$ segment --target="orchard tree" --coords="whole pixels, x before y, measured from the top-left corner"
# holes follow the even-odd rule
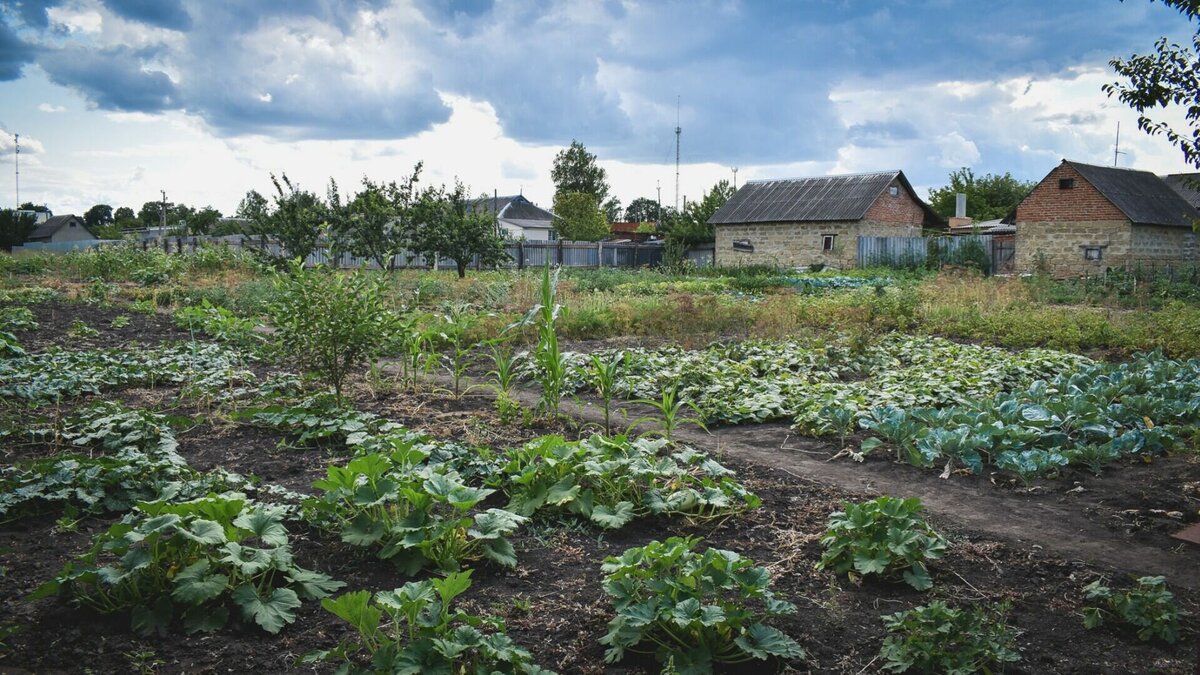
[[[84,214],[83,218],[86,225],[90,228],[94,228],[109,225],[114,222],[113,209],[110,205],[104,204],[96,204],[87,210]]]
[[[35,218],[28,214],[20,214],[14,209],[2,209],[0,213],[0,248],[6,251],[11,251],[12,247],[24,244],[36,226]]]
[[[659,206],[656,200],[644,197],[640,197],[631,201],[625,210],[624,217],[625,221],[630,222],[649,222],[658,220],[658,216]]]
[[[122,229],[131,229],[136,228],[138,224],[135,212],[129,207],[118,207],[113,214],[113,220],[115,225]]]
[[[1191,45],[1180,45],[1162,37],[1154,44],[1154,54],[1142,55],[1135,54],[1126,59],[1115,58],[1108,62],[1122,81],[1103,85],[1102,89],[1110,97],[1115,96],[1139,114],[1138,128],[1151,135],[1164,135],[1171,143],[1179,148],[1187,162],[1200,169],[1200,28],[1193,33]],[[1195,0],[1162,0],[1163,4],[1180,12],[1190,23],[1200,18],[1200,3]],[[1157,110],[1175,106],[1183,110],[1186,128],[1175,129],[1161,119],[1155,119]]]
[[[301,190],[298,185],[291,182],[284,173],[278,178],[272,173],[271,180],[275,190],[274,203],[262,209],[253,211],[252,224],[256,231],[274,237],[279,243],[282,249],[279,255],[272,254],[264,248],[259,254],[272,264],[282,267],[288,260],[298,258],[303,259],[313,253],[322,230],[328,219],[328,209],[319,196],[311,192]]]
[[[938,215],[948,218],[955,214],[957,193],[966,194],[966,215],[977,221],[993,220],[1005,217],[1016,207],[1037,183],[1016,180],[1010,173],[1001,174],[987,174],[977,177],[970,168],[964,167],[951,173],[946,186],[929,190],[929,204]]]
[[[218,222],[223,217],[220,211],[210,206],[206,206],[198,210],[195,210],[188,221],[188,228],[191,233],[199,235],[207,235],[212,234]]]
[[[414,213],[419,195],[415,191],[422,165],[418,162],[410,176],[398,183],[377,184],[364,177],[362,181],[362,190],[352,198],[343,201],[335,182],[331,180],[328,196],[330,215],[330,228],[335,235],[335,251],[372,259],[381,269],[390,270],[394,268],[395,256],[404,250],[412,248]]]
[[[664,227],[669,241],[687,246],[715,241],[715,230],[708,222],[712,215],[731,198],[735,191],[728,180],[720,180],[699,200],[687,204],[680,214],[664,218]]]
[[[561,239],[577,241],[598,241],[609,235],[611,231],[604,212],[600,210],[594,195],[584,192],[558,192],[554,199],[554,228]]]
[[[608,198],[609,188],[606,171],[598,165],[596,156],[588,151],[582,143],[573,140],[569,147],[559,152],[554,159],[551,175],[557,193],[586,193],[593,196],[595,204],[608,206]]]
[[[431,260],[438,256],[454,260],[459,278],[464,278],[469,264],[478,257],[480,266],[494,267],[508,260],[503,239],[498,232],[494,215],[482,209],[473,208],[475,200],[468,198],[468,189],[460,182],[456,181],[454,188],[448,191],[444,187],[428,188],[422,193],[416,215],[417,223],[413,250]]]
[[[148,201],[143,204],[137,215],[140,226],[147,228],[151,228],[160,226],[164,219],[163,214],[163,203],[159,201]],[[171,207],[171,203],[167,203],[167,209]]]

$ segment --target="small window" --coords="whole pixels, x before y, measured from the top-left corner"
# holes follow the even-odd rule
[[[1103,256],[1103,247],[1084,247],[1084,258],[1088,261],[1101,261]]]
[[[834,249],[836,238],[836,234],[822,234],[822,250],[826,252],[832,252]]]
[[[1059,180],[1059,189],[1073,189],[1075,186],[1075,178],[1063,178]]]
[[[899,191],[898,186],[893,185],[889,187],[889,195],[892,197],[898,197]]]
[[[732,249],[736,251],[754,253],[754,247],[749,240],[736,240],[732,242]]]
[[[552,229],[548,232],[548,241],[554,241],[558,240],[558,234],[556,230]]]

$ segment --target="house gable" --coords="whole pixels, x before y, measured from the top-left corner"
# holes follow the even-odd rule
[[[1022,223],[1095,222],[1112,221],[1129,221],[1125,214],[1106,197],[1073,166],[1064,160],[1061,164],[1044,177],[1016,208],[1015,222]]]
[[[897,176],[875,200],[864,216],[864,220],[885,223],[897,223],[921,226],[927,222],[927,207],[923,207],[923,203],[912,191],[911,187]]]

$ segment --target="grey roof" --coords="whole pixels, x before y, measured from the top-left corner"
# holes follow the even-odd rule
[[[1187,174],[1172,174],[1161,177],[1163,181],[1190,204],[1195,208],[1200,209],[1200,173],[1191,173]]]
[[[535,205],[521,195],[492,197],[476,200],[472,205],[472,210],[481,210],[498,215],[497,218],[509,221],[544,221],[548,222],[553,220],[553,214]],[[540,227],[551,227],[547,224]]]
[[[1200,213],[1164,181],[1151,172],[1120,168],[1099,166],[1064,160],[1064,162],[1076,170],[1105,197],[1127,216],[1134,224],[1192,227],[1193,221],[1200,219]]]
[[[36,227],[27,239],[30,241],[36,241],[42,239],[49,239],[60,229],[65,226],[73,220],[78,221],[78,225],[87,229],[84,221],[77,216],[73,215],[52,216]],[[94,235],[89,228],[88,232]]]
[[[710,224],[729,224],[806,221],[832,221],[861,220],[880,195],[897,179],[926,212],[926,222],[941,223],[941,219],[918,197],[901,170],[885,172],[746,182],[709,220]]]

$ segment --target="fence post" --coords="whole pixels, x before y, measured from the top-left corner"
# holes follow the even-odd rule
[[[524,246],[524,241],[520,239],[517,243],[517,266],[519,271],[524,269],[525,265]]]
[[[564,243],[562,239],[559,239],[557,247],[557,262],[559,267],[563,266],[564,258]]]
[[[597,241],[597,261],[596,268],[599,269],[603,267],[603,241]]]

